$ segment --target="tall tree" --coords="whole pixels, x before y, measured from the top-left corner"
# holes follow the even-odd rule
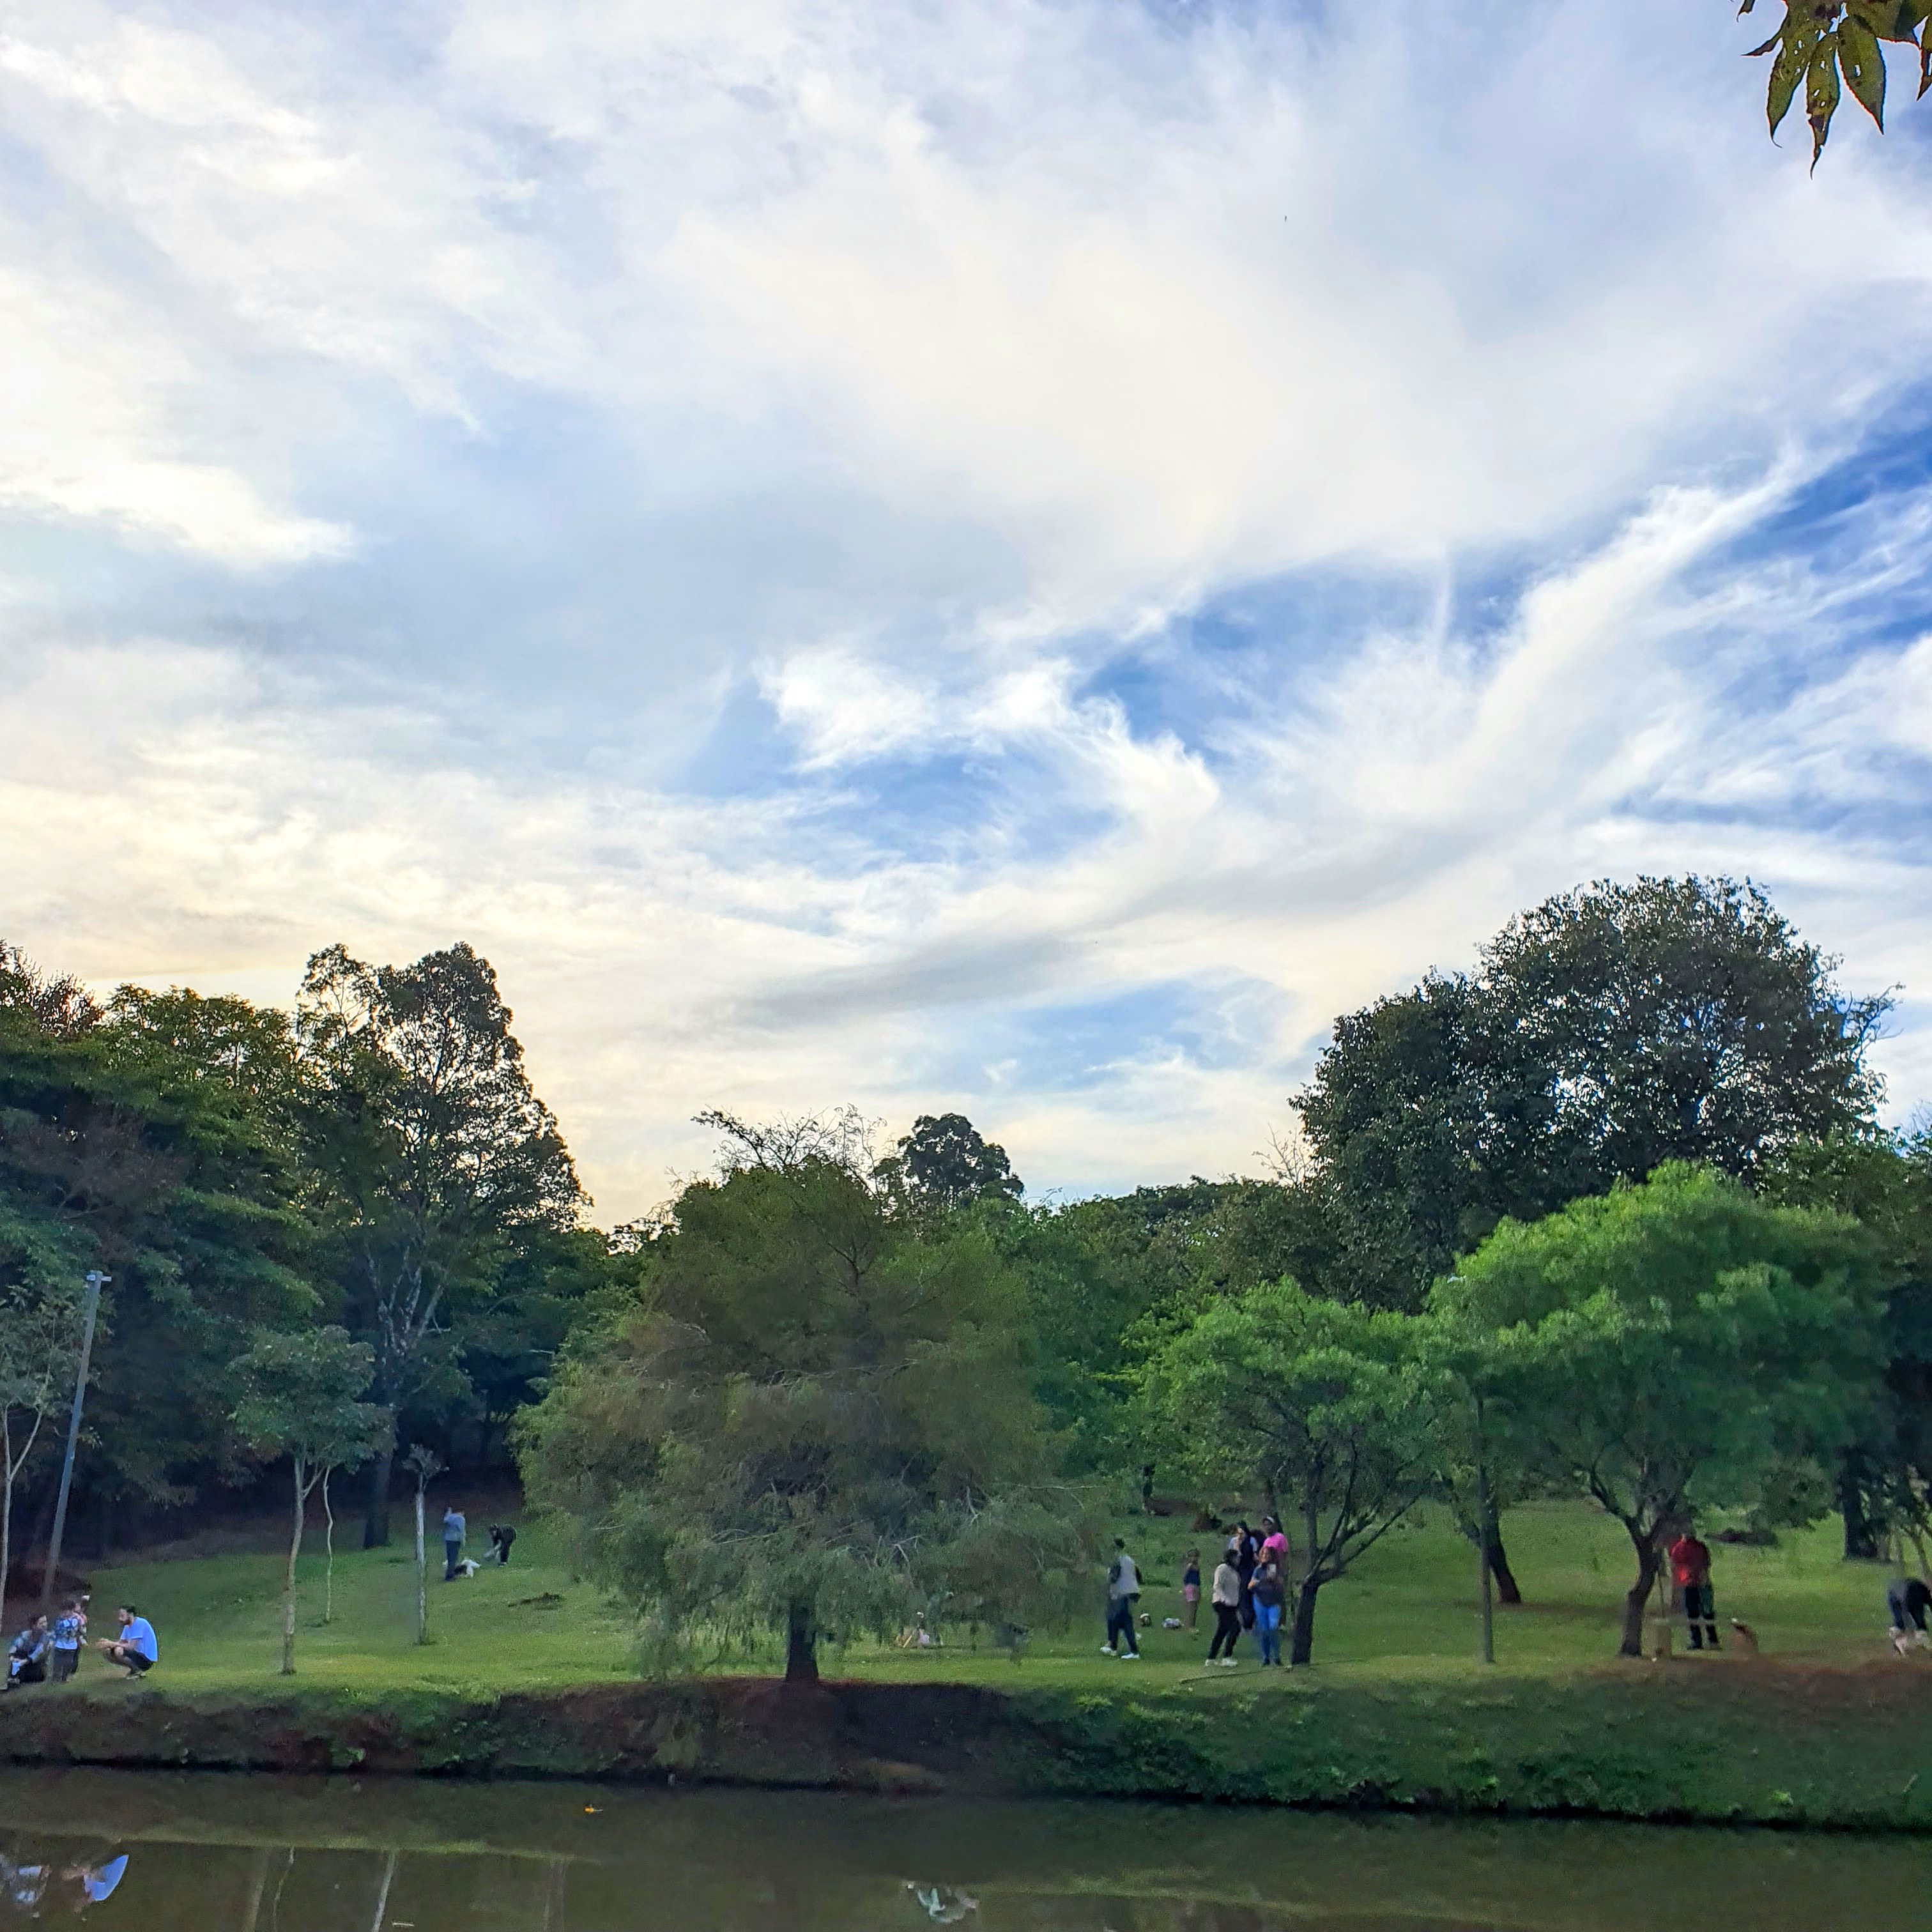
[[[489,1294],[508,1256],[526,1235],[570,1226],[584,1197],[554,1118],[533,1092],[490,966],[461,944],[404,967],[371,967],[335,946],[311,958],[302,984],[296,1022],[307,1076],[304,1113],[308,1156],[320,1180],[325,1222],[338,1257],[351,1323],[374,1348],[373,1399],[391,1418],[390,1440],[373,1460],[364,1546],[386,1544],[395,1418],[430,1376],[452,1307]]]
[[[968,1118],[956,1112],[939,1116],[920,1115],[909,1133],[898,1141],[896,1154],[878,1163],[876,1172],[880,1182],[914,1207],[949,1210],[979,1199],[1017,1200],[1024,1190],[1003,1148],[985,1140]]]
[[[193,1025],[150,1022],[194,996],[122,994],[105,1010],[68,982],[47,980],[12,950],[0,947],[0,1288],[38,1288],[97,1266],[112,1275],[88,1412],[92,1448],[76,1475],[76,1492],[104,1502],[128,1494],[161,1503],[185,1502],[224,1474],[228,1368],[254,1324],[278,1322],[313,1306],[301,1187],[280,1112],[221,1071],[219,1054],[199,1053]]]
[[[519,1425],[524,1466],[532,1498],[574,1520],[590,1571],[643,1612],[651,1647],[668,1660],[709,1630],[723,1644],[782,1632],[790,1682],[814,1680],[820,1638],[896,1629],[920,1612],[949,1622],[1021,1620],[1064,1591],[1077,1570],[1078,1498],[1046,1490],[1045,1431],[1029,1385],[1020,1288],[983,1230],[968,1222],[926,1228],[893,1215],[848,1120],[760,1129],[712,1115],[729,1139],[720,1178],[686,1186],[646,1250],[638,1294],[574,1346],[544,1400]]]
[[[253,1452],[265,1459],[288,1458],[292,1474],[292,1519],[283,1592],[281,1675],[295,1673],[297,1566],[304,1536],[308,1501],[318,1484],[334,1469],[356,1467],[374,1454],[391,1422],[382,1411],[359,1399],[369,1385],[374,1352],[338,1327],[262,1334],[234,1366],[238,1397],[232,1414],[234,1430]]]
[[[1422,1350],[1415,1318],[1313,1296],[1284,1280],[1214,1300],[1150,1358],[1144,1376],[1148,1400],[1179,1455],[1210,1480],[1256,1486],[1298,1529],[1294,1562],[1291,1664],[1310,1662],[1318,1591],[1341,1576],[1435,1485],[1438,1464],[1437,1430],[1453,1395]]]
[[[14,1497],[19,1480],[41,1438],[48,1420],[71,1394],[77,1370],[80,1298],[70,1274],[36,1293],[21,1288],[0,1295],[0,1606],[4,1604],[11,1568]]]
[[[1673,1163],[1639,1187],[1624,1184],[1530,1226],[1508,1221],[1431,1294],[1432,1312],[1444,1325],[1491,1340],[1496,1376],[1526,1456],[1556,1478],[1574,1481],[1626,1529],[1636,1566],[1622,1610],[1622,1654],[1640,1655],[1644,1607],[1658,1572],[1664,1532],[1695,1506],[1726,1507],[1752,1500],[1784,1457],[1808,1449],[1828,1452],[1856,1428],[1879,1375],[1880,1281],[1868,1236],[1845,1216],[1768,1204],[1723,1174]]]
[[[1376,1232],[1360,1246],[1380,1262],[1356,1276],[1365,1297],[1414,1306],[1426,1287],[1505,1216],[1532,1220],[1674,1160],[1700,1162],[1748,1180],[1782,1148],[1868,1125],[1880,1091],[1863,1055],[1889,998],[1847,998],[1834,982],[1834,963],[1799,938],[1756,886],[1691,878],[1606,883],[1557,896],[1510,922],[1468,976],[1432,976],[1412,992],[1344,1017],[1297,1105],[1344,1225]]]

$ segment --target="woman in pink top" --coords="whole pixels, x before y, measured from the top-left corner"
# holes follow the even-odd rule
[[[1264,1534],[1260,1548],[1260,1561],[1275,1562],[1278,1570],[1285,1571],[1290,1547],[1276,1518],[1270,1515],[1263,1518]]]

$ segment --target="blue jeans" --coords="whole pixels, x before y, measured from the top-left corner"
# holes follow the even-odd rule
[[[1258,1602],[1255,1606],[1256,1634],[1261,1652],[1261,1660],[1263,1664],[1280,1664],[1280,1633],[1282,1618],[1282,1606]]]

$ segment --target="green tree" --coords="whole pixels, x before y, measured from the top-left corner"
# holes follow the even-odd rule
[[[783,1632],[789,1682],[815,1679],[820,1639],[898,1628],[914,1613],[950,1622],[1019,1622],[1061,1601],[1082,1565],[1078,1498],[1046,1486],[1046,1430],[1029,1384],[1022,1293],[984,1230],[968,1222],[925,1229],[892,1215],[850,1116],[762,1129],[711,1115],[728,1141],[720,1178],[687,1186],[644,1252],[638,1293],[572,1346],[544,1400],[518,1424],[523,1466],[532,1498],[574,1522],[589,1570],[641,1612],[648,1650],[667,1664],[706,1630],[727,1646]]]
[[[986,1142],[965,1115],[951,1112],[941,1116],[919,1115],[910,1132],[898,1142],[896,1154],[878,1163],[876,1173],[880,1184],[913,1208],[950,1211],[979,1199],[1017,1200],[1024,1191],[1022,1181],[1013,1172],[1003,1147]]]
[[[1494,1337],[1496,1385],[1504,1392],[1528,1455],[1552,1476],[1574,1481],[1626,1528],[1637,1568],[1623,1607],[1622,1654],[1640,1655],[1644,1606],[1658,1571],[1662,1532],[1694,1506],[1726,1507],[1752,1500],[1790,1453],[1835,1448],[1854,1428],[1879,1373],[1880,1282],[1868,1238],[1845,1216],[1766,1204],[1723,1174],[1673,1163],[1641,1186],[1622,1185],[1529,1226],[1508,1221],[1431,1294],[1431,1312],[1452,1329]]]
[[[584,1198],[554,1118],[533,1092],[490,966],[466,945],[458,944],[405,967],[371,967],[334,946],[311,958],[301,988],[296,1025],[304,1068],[304,1121],[306,1156],[317,1177],[322,1214],[351,1325],[374,1348],[373,1399],[391,1418],[388,1440],[374,1459],[364,1544],[386,1544],[396,1418],[450,1357],[445,1342],[451,1311],[488,1296],[521,1242],[571,1226]]]
[[[238,1396],[231,1416],[236,1432],[254,1453],[266,1460],[289,1459],[292,1483],[292,1520],[283,1592],[281,1675],[295,1672],[297,1564],[303,1540],[307,1502],[316,1486],[332,1469],[356,1467],[374,1454],[390,1420],[380,1408],[360,1400],[369,1385],[374,1352],[337,1326],[303,1331],[261,1334],[233,1368]]]
[[[1881,1340],[1886,1364],[1883,1384],[1856,1436],[1837,1460],[1835,1485],[1846,1558],[1876,1560],[1885,1534],[1900,1528],[1924,1536],[1932,1526],[1932,1136],[1840,1136],[1786,1150],[1761,1180],[1760,1192],[1780,1204],[1831,1209],[1856,1217],[1872,1238],[1886,1293]]]
[[[47,979],[12,949],[0,947],[0,1292],[74,1279],[94,1266],[113,1276],[99,1338],[88,1412],[91,1449],[78,1469],[76,1492],[105,1504],[123,1496],[181,1504],[224,1476],[230,1366],[254,1324],[275,1324],[312,1310],[308,1218],[280,1108],[227,1076],[221,1057],[182,1015],[193,995],[121,994],[105,1011],[68,981]],[[229,1001],[230,1019],[254,1010]]]
[[[76,1372],[80,1332],[80,1297],[76,1288],[46,1288],[37,1293],[20,1288],[0,1295],[0,1604],[4,1604],[11,1568],[13,1515],[16,1487],[50,1417],[70,1394]]]
[[[1802,86],[1812,137],[1814,170],[1826,145],[1832,122],[1847,88],[1882,130],[1887,88],[1885,43],[1912,48],[1921,98],[1932,84],[1932,0],[1786,0],[1784,15],[1776,32],[1750,52],[1772,60],[1767,90],[1767,116],[1772,135],[1774,137]],[[1755,11],[1757,0],[1742,0],[1740,16]]]
[[[1888,998],[1846,998],[1834,983],[1834,962],[1799,938],[1756,886],[1691,878],[1600,884],[1556,896],[1515,919],[1485,948],[1474,975],[1429,978],[1412,992],[1337,1020],[1334,1040],[1297,1102],[1324,1179],[1348,1229],[1375,1231],[1356,1246],[1380,1259],[1358,1275],[1365,1298],[1414,1307],[1429,1284],[1506,1216],[1532,1220],[1624,1180],[1640,1182],[1665,1161],[1690,1161],[1750,1178],[1784,1148],[1869,1126],[1880,1090],[1863,1056]]]
[[[1313,1296],[1286,1280],[1213,1300],[1150,1358],[1144,1376],[1147,1402],[1179,1456],[1208,1480],[1258,1485],[1285,1521],[1296,1525],[1290,1664],[1310,1661],[1318,1594],[1409,1512],[1437,1480],[1437,1432],[1453,1394],[1425,1354],[1415,1318]]]

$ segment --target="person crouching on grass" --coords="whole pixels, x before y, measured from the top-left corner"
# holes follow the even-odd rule
[[[122,1605],[116,1612],[121,1633],[116,1639],[98,1640],[95,1648],[110,1661],[123,1668],[130,1679],[145,1675],[158,1661],[158,1642],[152,1625],[130,1605]]]
[[[44,1682],[46,1672],[46,1660],[51,1644],[48,1618],[44,1613],[38,1613],[14,1640],[8,1652],[8,1679],[4,1688],[8,1693],[26,1685]]]

